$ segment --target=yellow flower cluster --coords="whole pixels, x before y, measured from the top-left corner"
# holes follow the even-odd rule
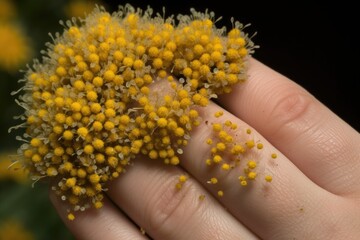
[[[6,239],[17,240],[31,240],[35,239],[34,234],[26,229],[23,225],[22,223],[17,220],[10,219],[6,219],[5,221],[0,222],[0,239],[2,240]]]
[[[176,19],[170,17],[165,19],[159,15],[154,16],[151,7],[145,10],[135,9],[131,5],[120,6],[118,11],[110,14],[101,8],[97,8],[84,19],[64,23],[65,29],[62,34],[56,34],[53,44],[49,42],[47,51],[41,62],[35,62],[25,75],[23,93],[16,102],[26,110],[23,116],[25,123],[15,127],[25,127],[26,131],[20,139],[25,142],[18,150],[24,156],[22,163],[30,172],[33,179],[52,178],[58,181],[53,188],[59,195],[62,200],[71,206],[68,217],[74,220],[74,212],[84,210],[92,206],[96,208],[102,207],[103,193],[106,183],[117,178],[138,155],[146,156],[151,160],[158,160],[171,165],[178,165],[180,161],[179,157],[183,152],[183,147],[187,145],[192,129],[202,123],[197,108],[207,106],[211,99],[222,93],[229,93],[234,85],[246,79],[246,59],[254,50],[254,44],[243,31],[243,26],[237,22],[233,22],[234,28],[227,32],[225,28],[217,28],[214,23],[214,13],[191,11],[191,15],[178,15]],[[219,141],[215,148],[213,157],[208,164],[221,162],[222,156],[216,152],[224,151],[227,146]],[[214,125],[214,129],[220,139],[228,143],[233,138],[224,130],[222,125]],[[235,155],[242,153],[243,149],[235,144],[231,150]],[[187,180],[184,176],[179,179],[178,189]],[[249,170],[247,179],[255,179],[253,171]],[[257,162],[248,162],[249,169],[254,169]],[[232,167],[222,163],[223,170]],[[230,128],[235,128],[232,124],[224,123]]]

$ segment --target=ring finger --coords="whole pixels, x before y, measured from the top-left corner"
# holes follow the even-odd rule
[[[150,159],[143,158],[135,160],[133,166],[117,180],[112,182],[107,193],[109,197],[154,239],[224,239],[259,239],[253,234],[229,213],[223,208],[221,204],[210,195],[203,195],[207,192],[202,186],[189,176],[189,178],[186,182],[182,182],[178,177],[185,176],[185,172],[179,168],[168,166]]]
[[[327,224],[321,220],[331,206],[333,210],[336,204],[341,204],[341,198],[323,189],[309,179],[288,159],[248,125],[215,104],[211,104],[200,112],[205,122],[196,128],[181,158],[181,164],[188,171],[214,195],[218,195],[222,191],[219,200],[233,215],[261,237],[268,239],[281,236],[287,239],[291,237],[290,235],[285,236],[281,234],[292,234],[303,237],[314,229],[314,225],[320,228],[327,228],[331,223]],[[310,213],[312,217],[312,222],[306,222]],[[239,154],[237,154],[234,146],[238,146]],[[228,142],[226,133],[232,137]],[[266,182],[271,180],[270,176],[274,176],[272,183]],[[217,183],[210,180],[217,178]],[[236,129],[230,128],[237,125]],[[217,119],[220,114],[224,115]]]

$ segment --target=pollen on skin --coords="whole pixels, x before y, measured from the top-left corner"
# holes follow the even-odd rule
[[[179,182],[184,183],[188,180],[188,177],[185,175],[181,175],[179,178]]]
[[[202,195],[199,195],[199,199],[200,201],[204,201],[206,197],[204,194],[200,194]]]
[[[75,220],[75,215],[73,213],[69,213],[67,216],[67,218],[71,221]]]
[[[266,174],[265,179],[267,182],[271,182],[273,178],[271,177],[273,176],[267,175]]]
[[[68,205],[68,220],[74,220],[76,211],[92,207],[100,209],[103,205],[103,193],[108,182],[117,178],[141,155],[150,161],[161,161],[165,164],[175,166],[181,163],[180,156],[191,138],[192,130],[203,122],[199,109],[208,106],[211,100],[220,94],[229,93],[234,85],[246,80],[247,60],[256,47],[248,36],[243,31],[244,26],[238,22],[233,22],[233,30],[228,36],[225,28],[216,28],[214,13],[201,12],[191,9],[189,16],[179,14],[177,18],[173,16],[163,19],[162,14],[153,14],[151,7],[145,10],[137,9],[128,4],[112,14],[97,6],[92,12],[82,19],[76,19],[67,23],[62,35],[56,35],[52,43],[48,43],[47,56],[41,61],[36,61],[25,73],[21,82],[25,84],[17,101],[24,110],[22,117],[26,131],[20,138],[26,141],[17,151],[24,157],[21,161],[33,180],[50,179],[55,180],[54,190]],[[231,122],[211,124],[215,136],[207,139],[205,145],[212,147],[211,155],[205,162],[210,167],[217,166],[225,170],[231,170],[237,161],[228,162],[226,156],[230,155],[236,158],[256,145],[252,142],[240,143],[235,141],[232,133],[238,126]],[[187,175],[180,175],[176,187],[180,189],[187,179]],[[158,92],[152,86],[159,84],[164,85],[165,92]],[[224,115],[224,111],[218,111],[213,116],[219,119]],[[253,178],[249,171],[246,178]],[[223,192],[219,191],[218,195],[222,196]],[[215,184],[213,177],[210,183]],[[251,163],[248,168],[253,170]]]
[[[218,179],[216,177],[212,177],[208,182],[208,183],[213,184],[217,184],[218,183]]]
[[[204,141],[209,147],[209,158],[206,159],[205,163],[210,169],[217,166],[226,171],[241,167],[244,174],[238,177],[240,186],[245,187],[250,186],[261,174],[266,182],[272,182],[272,176],[268,175],[264,176],[263,170],[257,166],[260,164],[259,159],[255,159],[245,160],[250,156],[254,156],[253,152],[260,151],[265,146],[260,142],[255,143],[255,140],[253,139],[252,132],[250,128],[245,129],[244,134],[240,136],[237,124],[228,119],[222,120],[223,116],[222,111],[218,111],[213,114],[213,121],[210,126],[207,124],[211,131],[210,136]],[[210,184],[216,184],[218,178],[214,177],[207,182]],[[272,153],[271,155],[272,159],[277,157],[276,153]],[[223,196],[221,192],[218,196]]]

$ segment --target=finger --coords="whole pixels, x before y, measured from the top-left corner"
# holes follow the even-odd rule
[[[243,84],[236,86],[231,94],[220,97],[219,102],[226,109],[252,126],[284,154],[301,170],[316,183],[335,194],[360,194],[360,188],[360,147],[360,134],[343,121],[300,86],[254,59],[249,62],[249,80]]]
[[[149,159],[137,159],[132,167],[109,187],[108,196],[135,221],[138,225],[143,227],[148,234],[154,239],[170,239],[174,240],[183,239],[195,239],[199,240],[206,239],[259,239],[246,228],[242,225],[231,215],[215,200],[209,195],[203,199],[203,195],[207,192],[198,183],[191,178],[182,184],[181,190],[177,188],[175,184],[179,183],[179,178],[184,172],[176,167],[172,166],[167,166]]]
[[[318,227],[319,232],[327,229],[328,225],[325,222],[322,226],[316,221],[326,213],[325,208],[333,205],[336,200],[336,196],[324,190],[310,180],[289,160],[254,130],[249,134],[249,126],[226,111],[220,119],[213,116],[222,109],[213,103],[208,106],[201,110],[201,115],[205,122],[196,128],[181,158],[181,165],[188,171],[212,193],[217,196],[219,190],[223,191],[223,195],[219,199],[232,214],[262,238],[270,239],[276,236],[285,236],[290,233],[294,236],[303,236],[298,239],[306,239],[304,234],[312,232],[314,226]],[[235,130],[226,130],[234,139],[226,144],[226,150],[221,150],[216,143],[224,142],[213,128],[213,123],[221,122],[229,119],[239,127]],[[238,155],[233,155],[230,149],[235,144],[243,146],[244,152]],[[251,141],[263,144],[263,148],[251,147]],[[214,177],[219,180],[217,184],[207,184],[208,180]],[[273,182],[268,182],[263,179],[267,175],[273,175]],[[216,163],[214,155],[222,156],[220,163]],[[257,175],[253,181],[249,173],[254,171]],[[209,138],[213,141],[210,145],[205,144]],[[228,163],[230,167],[223,168],[223,163]],[[256,166],[248,164],[252,161],[256,161]],[[276,160],[271,157],[274,152],[277,156]],[[205,159],[212,159],[210,166]],[[240,185],[246,180],[246,188]],[[289,239],[293,236],[288,236],[280,239]],[[307,219],[314,219],[309,223]],[[242,182],[238,181],[241,175]]]
[[[106,239],[117,239],[121,240],[134,239],[149,239],[141,233],[140,229],[135,226],[126,216],[109,201],[105,198],[104,205],[101,210],[93,209],[89,209],[76,215],[76,219],[72,221],[68,220],[64,203],[51,191],[50,198],[58,213],[68,228],[77,239],[91,240]]]

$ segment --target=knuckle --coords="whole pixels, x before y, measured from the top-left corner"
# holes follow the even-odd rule
[[[276,100],[274,105],[269,114],[268,118],[272,133],[275,134],[279,132],[285,127],[293,127],[294,125],[299,126],[305,127],[307,124],[303,124],[306,120],[306,115],[310,107],[314,103],[314,99],[308,93],[303,90],[296,89],[292,89],[293,87],[286,87],[283,89],[279,89],[280,95],[276,96]]]

